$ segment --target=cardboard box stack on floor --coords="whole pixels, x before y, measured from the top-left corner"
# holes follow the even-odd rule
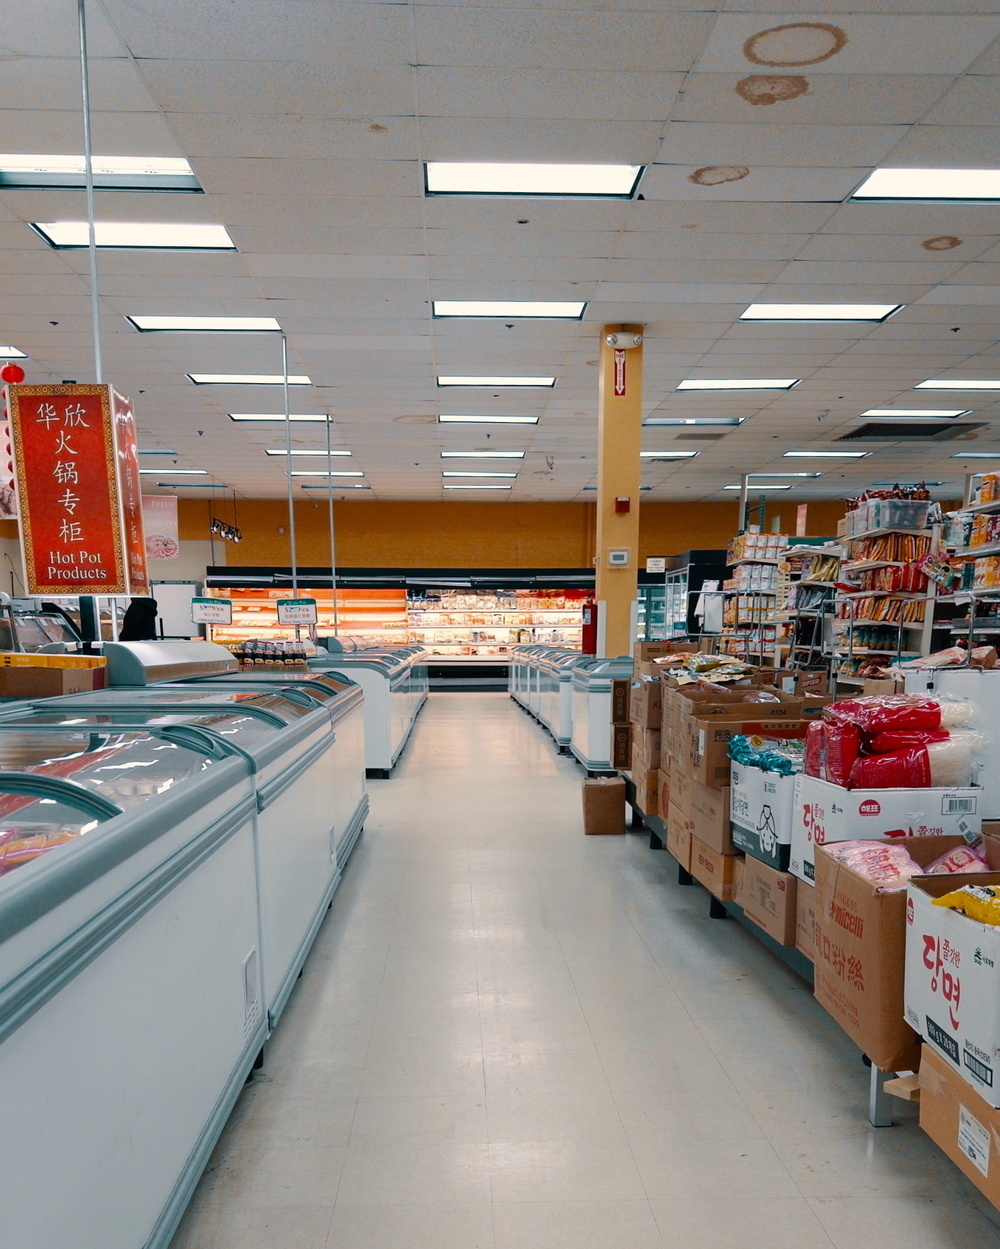
[[[584,831],[586,835],[624,835],[625,829],[626,787],[622,777],[599,777],[584,779],[582,788]]]
[[[1000,1207],[1000,1111],[994,1108],[933,1048],[926,1046],[922,1049],[919,1076],[919,1125],[959,1168],[994,1205]]]
[[[630,718],[632,729],[632,751],[630,771],[636,792],[636,803],[645,815],[657,816],[659,812],[659,775],[661,743],[662,689],[659,669],[651,661],[637,660],[630,692]]]

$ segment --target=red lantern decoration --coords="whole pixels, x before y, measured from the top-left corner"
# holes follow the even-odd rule
[[[18,365],[14,363],[7,363],[0,371],[0,377],[4,382],[14,384],[22,382],[26,376],[24,370]]]

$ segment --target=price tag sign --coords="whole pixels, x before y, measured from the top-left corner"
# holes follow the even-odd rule
[[[280,625],[315,625],[318,621],[316,600],[311,598],[277,600],[277,619]]]
[[[219,625],[230,625],[232,621],[232,601],[228,599],[196,597],[191,599],[191,618],[193,623],[205,623]]]
[[[665,573],[666,569],[666,557],[648,557],[646,561],[646,573]]]

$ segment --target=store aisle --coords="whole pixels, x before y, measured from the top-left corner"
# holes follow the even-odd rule
[[[372,783],[372,815],[259,1077],[242,1097],[171,1249],[609,1249],[867,1249],[1000,1247],[1000,1217],[918,1128],[910,1107],[903,1126],[878,1132],[865,1124],[866,1074],[858,1055],[800,982],[733,921],[710,921],[704,890],[676,886],[674,863],[639,836],[587,840],[580,829],[580,768],[556,754],[547,735],[502,694],[433,694],[393,780]]]

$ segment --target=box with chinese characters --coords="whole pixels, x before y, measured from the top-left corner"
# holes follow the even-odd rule
[[[966,884],[1000,886],[1000,871],[969,876],[918,877],[909,886],[906,906],[905,1017],[910,1026],[993,1108],[1000,1108],[1000,928],[977,922],[954,910],[933,905],[934,899]]]

